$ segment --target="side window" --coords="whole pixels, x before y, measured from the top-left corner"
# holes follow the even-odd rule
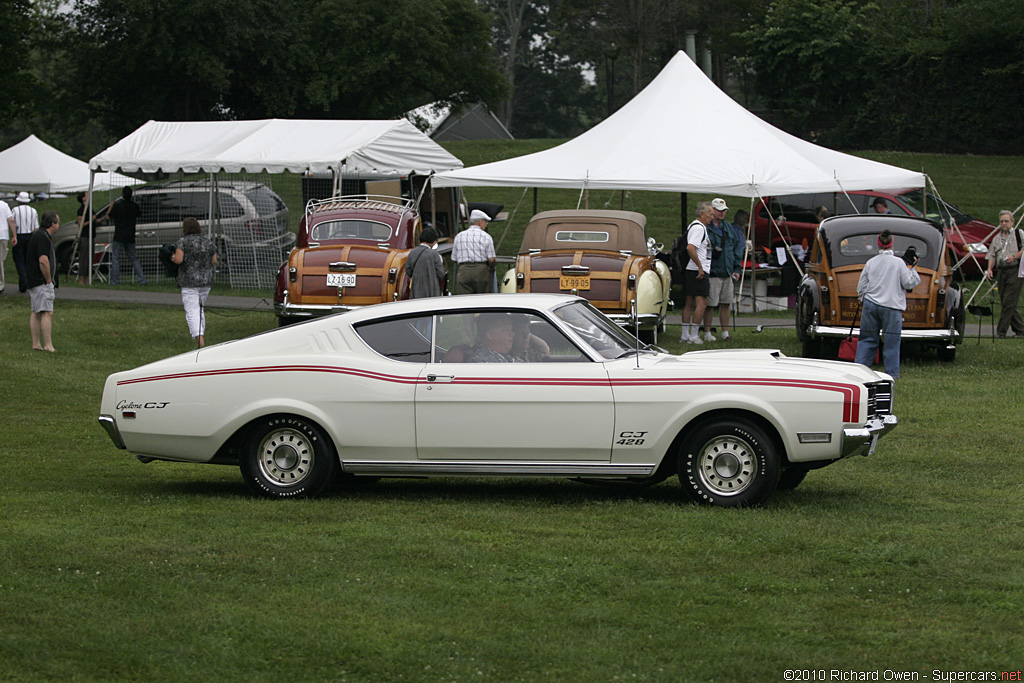
[[[430,315],[419,317],[384,320],[361,325],[354,329],[368,346],[381,355],[396,361],[415,363],[426,363],[430,361],[431,351],[431,335],[432,319]]]
[[[556,328],[540,316],[524,312],[480,311],[474,313],[466,312],[437,316],[437,361],[447,363],[524,363],[585,362],[589,359]]]
[[[243,205],[234,197],[223,192],[219,192],[217,198],[220,218],[225,219],[241,217],[244,213]]]
[[[159,198],[163,195],[152,193],[145,194],[139,193],[135,193],[134,198],[140,209],[139,223],[150,223],[159,222],[159,209],[160,203]]]

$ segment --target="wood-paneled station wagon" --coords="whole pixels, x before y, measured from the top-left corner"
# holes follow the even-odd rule
[[[907,308],[903,315],[902,344],[924,345],[936,348],[939,359],[951,361],[955,358],[956,348],[963,340],[965,320],[964,300],[960,285],[954,281],[946,232],[939,226],[925,219],[887,215],[866,214],[832,217],[824,220],[817,229],[804,276],[799,286],[796,316],[796,332],[803,345],[802,354],[807,357],[835,358],[841,340],[849,334],[859,335],[858,282],[865,263],[878,252],[877,237],[885,229],[892,231],[895,255],[902,256],[909,246],[914,246],[918,257],[917,269],[922,282],[906,294]]]
[[[643,338],[656,340],[658,331],[663,330],[665,317],[670,307],[671,278],[668,266],[656,257],[661,247],[646,237],[646,216],[630,211],[581,209],[548,211],[537,214],[528,224],[514,268],[507,271],[500,284],[501,293],[567,293],[584,297],[619,325],[633,329]]]
[[[298,229],[297,244],[279,271],[275,288],[274,307],[281,324],[367,305],[409,298],[410,284],[404,270],[406,256],[418,243],[422,222],[414,200],[388,196],[352,195],[309,201]]]
[[[116,445],[146,462],[158,460],[237,465],[252,492],[274,498],[316,495],[335,479],[343,483],[357,477],[493,476],[556,477],[646,485],[678,475],[682,496],[705,505],[738,506],[762,504],[777,488],[794,488],[809,471],[848,456],[873,454],[879,438],[897,425],[890,377],[857,364],[786,357],[774,349],[710,350],[674,356],[643,345],[580,297],[546,294],[489,294],[417,299],[369,306],[201,349],[107,377],[98,418]]]

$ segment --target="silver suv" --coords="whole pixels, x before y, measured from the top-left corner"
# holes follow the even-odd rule
[[[232,180],[210,183],[207,179],[150,185],[135,189],[133,199],[141,207],[136,232],[136,252],[147,277],[160,278],[164,273],[156,255],[162,243],[175,243],[181,236],[182,220],[187,217],[197,218],[206,233],[210,223],[212,201],[212,237],[217,245],[220,256],[219,272],[228,274],[232,287],[268,287],[273,285],[277,270],[294,244],[295,236],[289,229],[289,211],[283,200],[266,185],[251,181]],[[110,243],[113,236],[113,223],[107,217],[109,204],[95,209],[94,262],[102,267],[109,262]],[[77,268],[72,262],[77,226],[74,221],[60,226],[53,239],[61,273]],[[126,278],[132,276],[130,262],[122,258],[121,267]]]

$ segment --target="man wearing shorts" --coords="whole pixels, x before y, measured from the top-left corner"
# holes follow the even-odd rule
[[[739,228],[726,220],[727,205],[724,199],[716,198],[712,202],[713,219],[707,227],[711,248],[711,259],[708,300],[703,319],[704,327],[704,340],[711,342],[717,339],[711,332],[711,327],[714,308],[718,308],[723,340],[729,339],[730,314],[730,305],[735,299],[735,283],[739,281],[744,249],[744,238]]]
[[[697,344],[704,343],[697,331],[703,320],[709,288],[710,254],[707,225],[711,222],[714,213],[710,202],[699,202],[696,212],[697,218],[688,226],[686,252],[689,258],[684,273],[686,292],[686,301],[682,314],[682,327],[681,342]]]
[[[27,249],[25,264],[27,286],[30,297],[30,327],[33,349],[43,351],[54,352],[51,333],[56,281],[56,262],[52,240],[52,236],[59,227],[59,215],[54,211],[48,211],[43,214],[39,229],[32,233]]]

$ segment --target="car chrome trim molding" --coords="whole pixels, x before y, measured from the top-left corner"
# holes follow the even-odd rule
[[[848,423],[860,421],[860,398],[864,385],[822,381],[786,379],[726,378],[707,377],[687,378],[648,377],[644,378],[597,378],[590,380],[579,378],[537,377],[476,377],[460,378],[456,376],[451,385],[538,386],[595,386],[599,387],[688,386],[705,386],[709,385],[782,387],[837,392],[843,395],[843,421]],[[117,380],[117,386],[165,380],[209,377],[241,374],[283,372],[305,372],[332,373],[357,376],[373,380],[405,384],[430,384],[425,377],[387,374],[347,367],[310,365],[281,365],[184,372]]]
[[[957,331],[948,329],[916,329],[903,327],[900,338],[907,339],[928,339],[933,340],[956,339],[960,336]],[[845,338],[850,334],[850,326],[841,327],[818,325],[811,324],[808,328],[808,333],[814,336]],[[853,327],[854,336],[859,335],[859,327]]]
[[[844,429],[841,447],[841,457],[846,457],[858,455],[870,455],[877,440],[897,426],[898,420],[896,415],[881,415],[869,418],[863,427]]]
[[[612,320],[618,325],[632,327],[633,325],[633,316],[630,314],[605,313],[605,316]],[[663,317],[655,313],[646,313],[637,315],[638,322],[644,325],[651,324],[651,325],[660,323]]]
[[[275,303],[274,308],[276,314],[284,316],[299,317],[312,317],[362,308],[362,306],[350,305],[311,304],[303,305],[291,304],[287,303]]]
[[[114,444],[118,449],[126,450],[126,447],[120,434],[114,417],[105,414],[98,417],[99,424],[103,427]]]
[[[376,475],[398,474],[403,475],[469,475],[492,476],[544,476],[561,477],[565,476],[598,477],[647,477],[652,475],[656,468],[656,464],[630,465],[615,465],[606,463],[550,462],[485,461],[343,461],[342,466],[345,472],[353,474]]]

